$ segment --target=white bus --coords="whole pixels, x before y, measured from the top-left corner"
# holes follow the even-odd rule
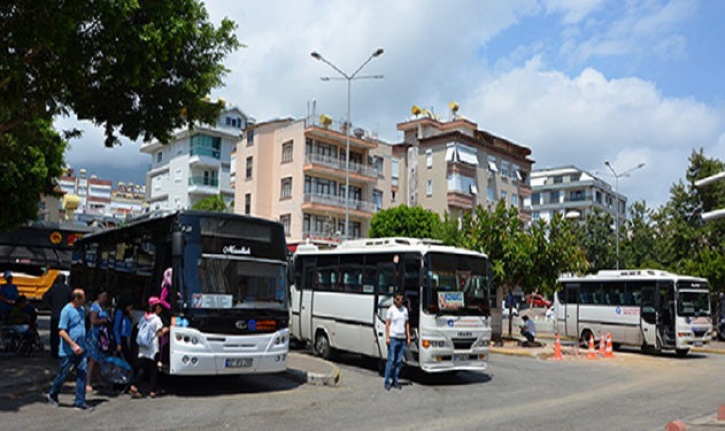
[[[712,325],[709,287],[706,279],[680,275],[658,270],[603,270],[596,274],[579,277],[563,277],[558,280],[559,288],[555,298],[556,329],[562,335],[586,341],[592,336],[598,340],[601,333],[611,333],[613,346],[626,345],[641,347],[644,352],[659,353],[663,350],[673,350],[680,356],[686,355],[693,346],[703,346],[711,341]]]
[[[173,375],[223,375],[284,372],[287,367],[289,324],[287,277],[288,252],[282,223],[234,214],[183,210],[174,213],[162,212],[151,213],[124,226],[87,236],[76,242],[71,271],[71,286],[85,288],[89,304],[94,298],[98,287],[106,286],[112,298],[131,302],[139,315],[150,296],[160,296],[163,273],[169,267],[173,268],[172,289],[168,297],[177,326],[171,326],[170,341],[161,356],[162,370]]]
[[[385,336],[385,315],[395,292],[404,292],[409,313],[412,341],[404,359],[405,363],[431,373],[464,370],[486,370],[491,334],[490,320],[491,266],[486,255],[468,250],[444,246],[435,241],[406,238],[384,238],[345,241],[335,249],[321,250],[311,245],[300,245],[293,257],[294,283],[291,289],[291,335],[302,341],[311,342],[317,355],[328,357],[337,350],[352,352],[384,360],[388,357]]]

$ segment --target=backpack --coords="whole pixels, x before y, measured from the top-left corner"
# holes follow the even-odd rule
[[[139,330],[136,339],[138,346],[147,349],[151,349],[153,346],[153,342],[156,334],[153,330],[150,320],[142,317],[138,325]]]

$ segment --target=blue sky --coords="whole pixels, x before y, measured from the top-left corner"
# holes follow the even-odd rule
[[[603,164],[608,159],[620,173],[644,161],[646,167],[619,181],[619,190],[633,200],[644,200],[653,208],[667,201],[670,186],[684,177],[690,152],[702,148],[707,156],[725,160],[725,58],[721,46],[724,36],[725,2],[714,0],[501,0],[482,1],[386,0],[277,0],[233,2],[213,0],[205,2],[213,22],[226,16],[238,23],[237,37],[248,46],[227,58],[226,87],[214,91],[260,121],[283,116],[304,117],[313,99],[317,114],[326,113],[338,120],[346,114],[345,82],[321,82],[318,78],[335,73],[308,55],[315,50],[349,73],[380,46],[386,53],[366,66],[365,74],[385,74],[382,81],[358,81],[353,84],[353,123],[375,131],[389,143],[402,140],[394,126],[408,118],[413,103],[446,117],[448,101],[458,101],[461,113],[484,129],[531,148],[536,168],[574,165],[614,182]],[[138,152],[139,144],[130,142],[111,150],[103,148],[101,131],[85,124],[85,137],[74,142],[66,158],[70,166],[116,180],[142,182],[149,159]],[[60,119],[59,126],[77,125],[74,119]]]

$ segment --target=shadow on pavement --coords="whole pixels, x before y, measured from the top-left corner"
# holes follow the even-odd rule
[[[206,396],[217,396],[237,394],[250,394],[294,390],[303,384],[288,372],[275,374],[266,374],[243,376],[199,376],[189,377],[160,375],[160,384],[165,394],[183,397]]]

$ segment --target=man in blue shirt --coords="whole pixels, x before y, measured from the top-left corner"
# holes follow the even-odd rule
[[[6,270],[3,276],[7,282],[0,287],[0,318],[7,318],[12,309],[13,306],[19,295],[18,290],[16,285],[12,283],[12,273]]]
[[[75,408],[81,410],[93,410],[93,408],[87,405],[85,400],[86,390],[87,368],[85,352],[85,341],[86,337],[85,322],[85,311],[83,306],[85,302],[85,295],[83,289],[74,289],[71,294],[70,302],[62,309],[58,326],[60,338],[59,354],[60,358],[60,369],[47,396],[49,404],[58,407],[58,396],[62,386],[67,379],[74,366],[76,370],[76,387]]]

